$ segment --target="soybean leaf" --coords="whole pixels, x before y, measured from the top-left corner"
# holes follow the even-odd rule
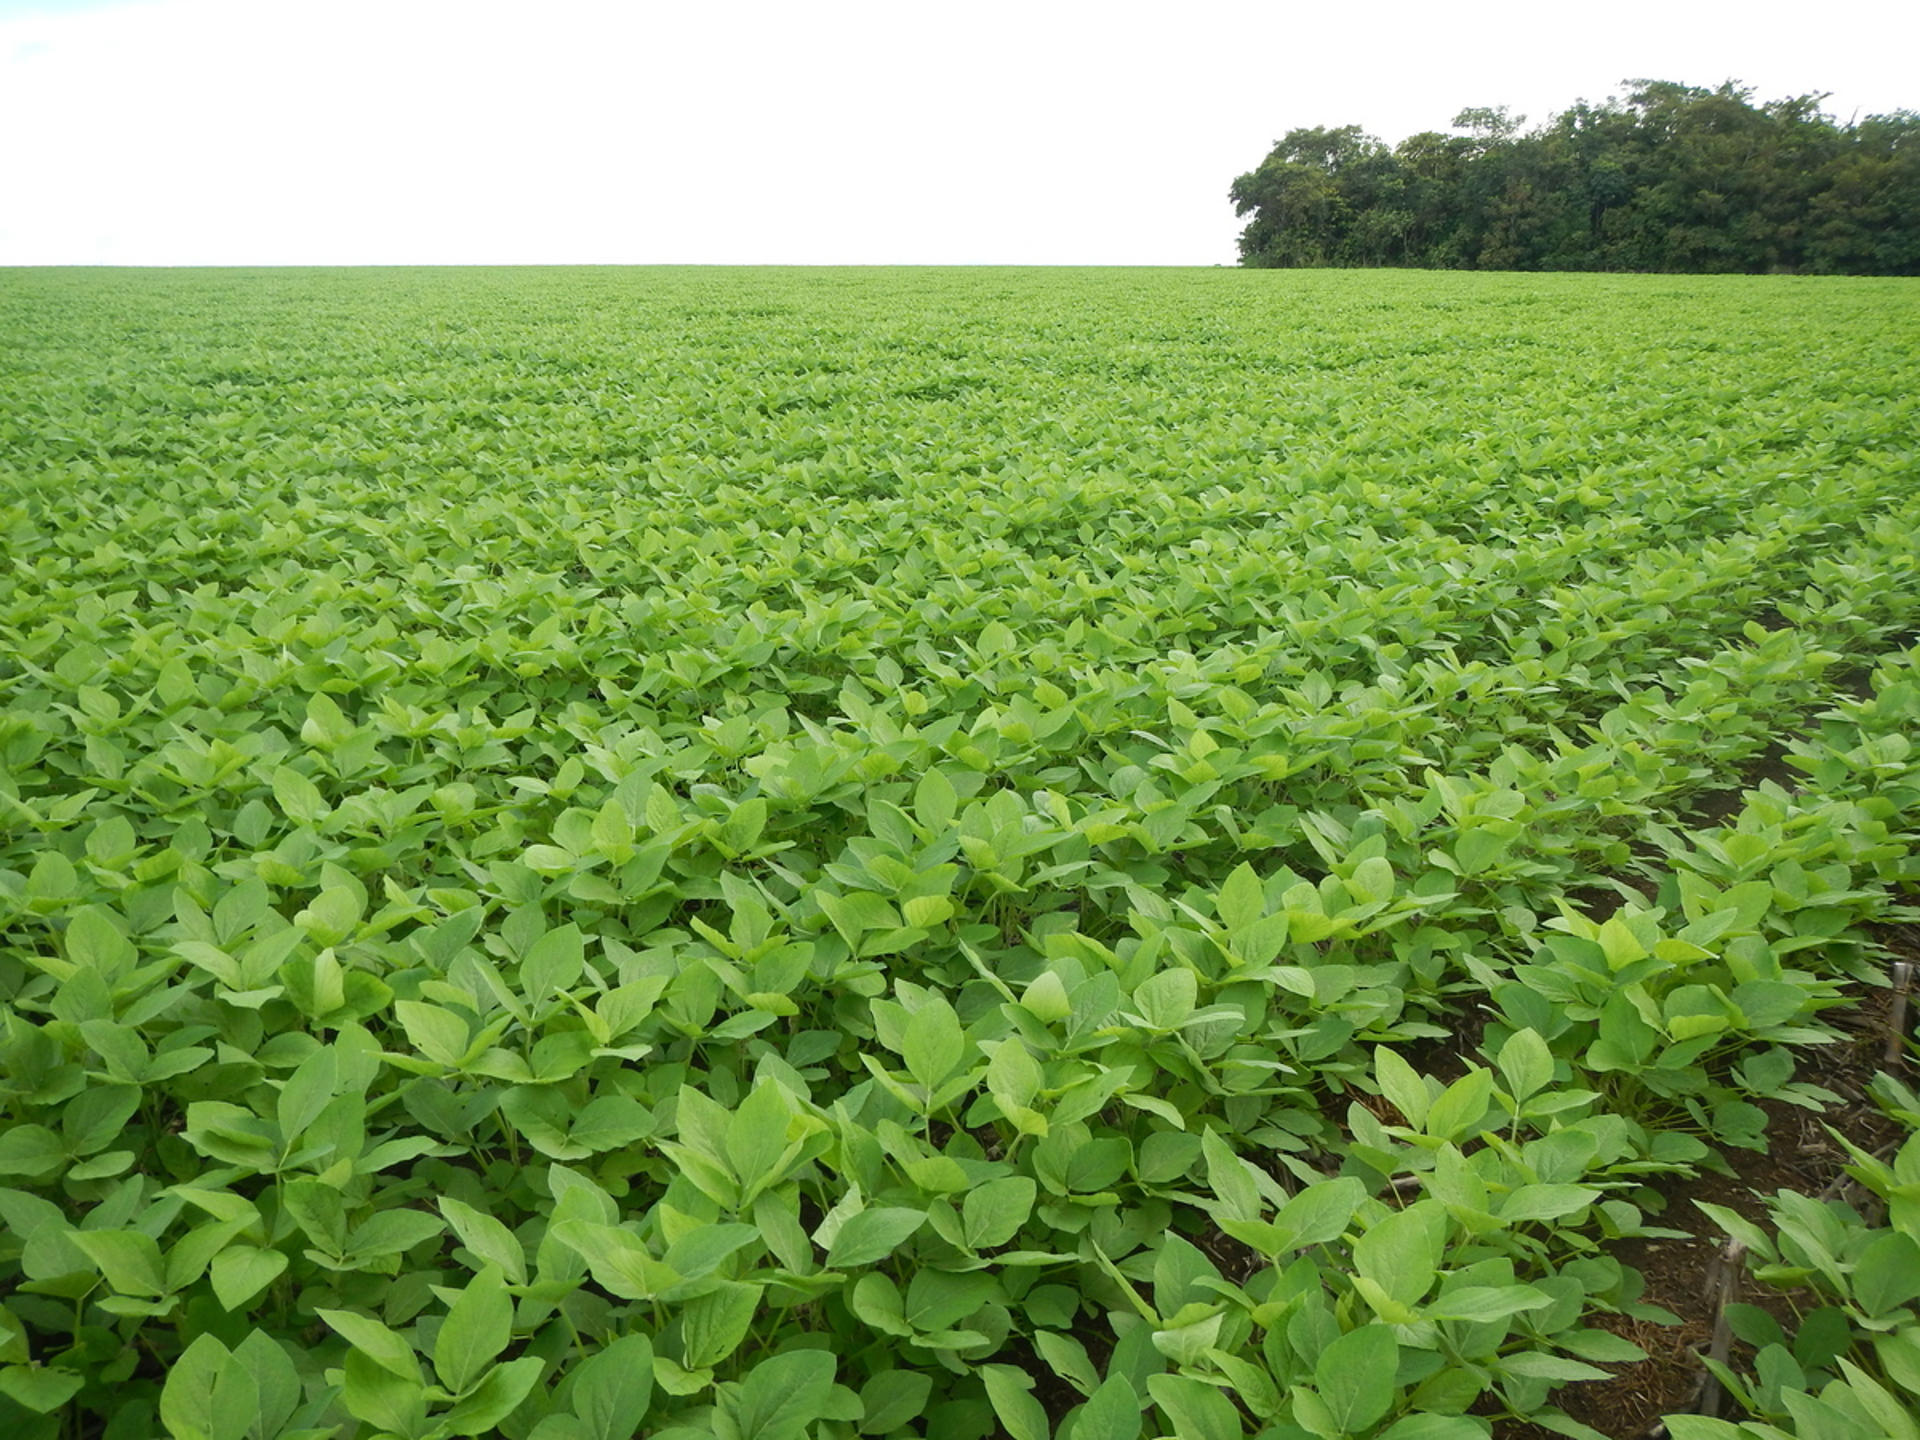
[[[1124,1376],[1110,1375],[1079,1410],[1068,1440],[1139,1440],[1144,1417],[1144,1409],[1136,1391]]]
[[[834,1357],[820,1349],[794,1350],[759,1362],[740,1383],[724,1388],[713,1416],[714,1431],[723,1440],[798,1440],[823,1412],[835,1375]]]
[[[1390,1327],[1379,1324],[1366,1324],[1344,1334],[1321,1352],[1314,1362],[1315,1386],[1342,1434],[1363,1430],[1381,1418],[1392,1404],[1399,1346]]]
[[[509,1343],[514,1307],[499,1267],[489,1264],[471,1281],[452,1304],[436,1335],[433,1356],[435,1370],[443,1386],[456,1395],[465,1394]]]
[[[638,1434],[646,1416],[653,1383],[653,1350],[646,1335],[631,1334],[618,1338],[572,1369],[572,1409],[585,1426],[585,1440],[630,1440]]]
[[[1050,1433],[1044,1408],[1032,1394],[1033,1379],[1015,1367],[1004,1365],[983,1365],[978,1370],[995,1413],[1011,1440],[1049,1440]]]
[[[925,1224],[927,1217],[924,1211],[900,1207],[877,1207],[861,1211],[841,1226],[828,1251],[826,1263],[833,1268],[853,1269],[872,1264],[888,1255]]]

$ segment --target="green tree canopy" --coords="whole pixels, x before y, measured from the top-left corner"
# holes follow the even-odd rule
[[[1826,95],[1813,93],[1756,103],[1751,89],[1730,81],[1712,89],[1647,79],[1626,82],[1626,94],[1596,104],[1581,100],[1530,131],[1505,107],[1463,108],[1447,132],[1421,132],[1392,147],[1354,125],[1289,130],[1257,168],[1235,179],[1229,195],[1246,224],[1239,241],[1243,264],[1720,272],[1920,274],[1920,113],[1904,110],[1841,124],[1820,109]]]

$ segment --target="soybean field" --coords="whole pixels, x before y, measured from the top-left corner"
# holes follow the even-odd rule
[[[12,1440],[446,1440],[1154,1440],[1472,1440],[1524,1436],[1920,1440],[1920,1118],[1907,1004],[1920,842],[1920,281],[1215,270],[608,270],[0,271],[0,1426]]]

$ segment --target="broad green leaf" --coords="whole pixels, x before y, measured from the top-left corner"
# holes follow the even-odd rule
[[[420,1368],[412,1346],[401,1336],[376,1320],[350,1311],[319,1309],[315,1313],[356,1350],[396,1378],[417,1384],[421,1382]]]
[[[51,1175],[67,1162],[67,1146],[55,1132],[38,1124],[12,1125],[0,1138],[0,1175],[15,1175],[37,1178]]]
[[[877,1207],[864,1210],[843,1224],[828,1250],[826,1264],[836,1269],[856,1269],[874,1263],[890,1254],[925,1224],[927,1217],[924,1211],[900,1207]]]
[[[1325,1348],[1314,1362],[1315,1387],[1343,1434],[1363,1430],[1384,1416],[1393,1400],[1398,1348],[1392,1328],[1370,1323],[1349,1331]]]
[[[1475,1067],[1465,1076],[1454,1082],[1430,1105],[1424,1124],[1427,1134],[1437,1139],[1459,1141],[1471,1134],[1486,1115],[1491,1102],[1492,1072]]]
[[[653,1381],[653,1351],[647,1336],[635,1333],[618,1338],[572,1369],[572,1412],[584,1423],[586,1440],[632,1440],[639,1432],[647,1412]]]
[[[1499,1369],[1511,1375],[1561,1382],[1610,1378],[1606,1372],[1579,1361],[1543,1353],[1530,1351],[1503,1356],[1496,1362]]]
[[[86,1377],[79,1372],[64,1368],[13,1364],[0,1367],[0,1394],[14,1401],[27,1410],[39,1414],[48,1414],[60,1409],[83,1387]],[[174,1434],[182,1440],[199,1440],[194,1433],[183,1434],[176,1430]]]
[[[408,1040],[420,1054],[441,1065],[452,1068],[461,1065],[469,1045],[468,1023],[455,1013],[434,1005],[403,1000],[395,1003],[394,1012],[405,1030]]]
[[[1368,1228],[1354,1245],[1353,1256],[1357,1272],[1377,1284],[1387,1296],[1407,1306],[1418,1302],[1432,1284],[1441,1255],[1447,1224],[1446,1212],[1434,1201],[1422,1201],[1404,1210],[1391,1213]]]
[[[1601,1197],[1602,1192],[1594,1187],[1567,1185],[1524,1185],[1515,1190],[1501,1202],[1498,1213],[1501,1219],[1511,1222],[1551,1220],[1585,1209]]]
[[[127,1296],[156,1297],[166,1292],[164,1263],[157,1243],[147,1234],[129,1230],[75,1230],[67,1238],[93,1261],[116,1292]]]
[[[962,1222],[968,1246],[975,1250],[991,1249],[1009,1243],[1031,1215],[1037,1192],[1035,1182],[1027,1176],[1010,1176],[994,1180],[969,1191],[962,1202]]]
[[[903,1060],[916,1081],[931,1092],[959,1068],[966,1052],[966,1041],[959,1019],[947,1001],[936,996],[928,999],[909,1018],[903,1040]]]
[[[186,1347],[168,1369],[159,1402],[160,1417],[174,1440],[214,1440],[213,1407],[214,1390],[222,1370],[231,1358],[228,1348],[212,1335],[201,1335]]]
[[[1506,1286],[1469,1286],[1443,1292],[1426,1307],[1424,1313],[1428,1318],[1478,1322],[1493,1322],[1518,1313],[1547,1307],[1553,1303],[1552,1297],[1528,1285]]]
[[[473,1390],[447,1411],[441,1421],[450,1436],[482,1436],[494,1434],[499,1423],[523,1401],[538,1382],[546,1362],[537,1356],[529,1355],[494,1366]]]
[[[1375,1077],[1383,1096],[1398,1109],[1409,1127],[1420,1130],[1425,1125],[1431,1101],[1426,1082],[1396,1051],[1386,1046],[1376,1046],[1375,1051]]]
[[[1289,1250],[1330,1242],[1345,1232],[1366,1195],[1365,1186],[1356,1178],[1350,1176],[1314,1183],[1302,1188],[1277,1213],[1272,1224],[1283,1237],[1282,1249]]]
[[[727,1160],[744,1192],[754,1191],[780,1177],[780,1162],[788,1146],[788,1130],[795,1108],[780,1083],[768,1080],[753,1087],[727,1123],[724,1144]]]
[[[1123,1376],[1110,1375],[1077,1412],[1077,1416],[1066,1440],[1139,1440],[1144,1419],[1144,1408],[1134,1388]]]
[[[402,1378],[378,1363],[361,1349],[348,1351],[342,1365],[343,1386],[340,1400],[351,1415],[387,1431],[402,1435],[413,1435],[423,1428],[427,1409],[425,1387],[422,1380]]]
[[[732,1281],[720,1281],[711,1289],[684,1304],[681,1309],[682,1336],[685,1366],[695,1370],[711,1368],[732,1355],[745,1338],[758,1309],[763,1291],[762,1286]]]
[[[1215,908],[1221,922],[1230,933],[1245,930],[1265,914],[1265,897],[1262,883],[1250,865],[1243,863],[1233,870],[1216,895]]]
[[[508,1228],[496,1218],[450,1196],[440,1196],[437,1202],[438,1207],[461,1241],[482,1263],[498,1266],[508,1281],[517,1285],[526,1283],[525,1254],[523,1247]]]
[[[932,1388],[932,1377],[920,1370],[889,1369],[880,1372],[861,1388],[860,1397],[864,1411],[859,1428],[863,1435],[886,1435],[909,1424],[924,1413]]]
[[[1176,1440],[1240,1440],[1244,1433],[1238,1412],[1232,1402],[1220,1389],[1184,1375],[1154,1374],[1147,1380],[1150,1396],[1172,1423]]]
[[[290,1149],[321,1114],[331,1100],[336,1089],[337,1059],[334,1048],[322,1046],[305,1059],[283,1084],[276,1103],[276,1120],[285,1145]]]
[[[263,1331],[255,1330],[235,1349],[232,1364],[245,1370],[254,1383],[256,1413],[248,1418],[264,1435],[273,1436],[280,1432],[302,1401],[301,1377],[285,1348]]]
[[[1863,1250],[1855,1264],[1853,1279],[1854,1297],[1864,1315],[1877,1318],[1920,1297],[1920,1243],[1911,1235],[1894,1231],[1881,1236]]]
[[[979,1371],[994,1411],[1011,1440],[1050,1440],[1050,1432],[1044,1408],[1032,1393],[1033,1379],[1015,1367],[997,1364],[980,1366]]]
[[[1515,1031],[1501,1047],[1497,1062],[1502,1077],[1516,1102],[1521,1102],[1542,1090],[1553,1081],[1554,1069],[1553,1057],[1545,1041],[1536,1030],[1520,1029]]]
[[[214,1294],[224,1308],[231,1312],[241,1311],[288,1268],[288,1257],[281,1251],[240,1244],[222,1251],[211,1263],[209,1275]]]
[[[822,1414],[835,1377],[835,1364],[831,1354],[814,1348],[786,1352],[757,1363],[740,1383],[722,1392],[713,1425],[721,1440],[799,1440]]]
[[[1152,1029],[1173,1032],[1186,1024],[1197,1003],[1198,987],[1195,973],[1185,967],[1159,971],[1136,987],[1133,996],[1134,1008]]]
[[[436,1335],[433,1356],[434,1368],[442,1385],[456,1395],[466,1393],[510,1342],[513,1308],[501,1270],[489,1264],[468,1284],[451,1306]]]
[[[1487,1432],[1483,1425],[1463,1415],[1411,1415],[1400,1419],[1380,1433],[1379,1440],[1486,1440]]]

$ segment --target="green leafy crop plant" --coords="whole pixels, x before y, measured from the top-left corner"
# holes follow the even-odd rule
[[[0,302],[0,1420],[23,1440],[341,1437],[1180,1440],[1482,1437],[1505,1415],[1587,1435],[1550,1393],[1639,1357],[1596,1317],[1661,1318],[1611,1244],[1663,1233],[1653,1184],[1760,1141],[1756,1094],[1820,1103],[1792,1068],[1876,960],[1865,924],[1894,914],[1914,883],[1915,293],[1903,282],[1236,272],[471,270],[9,273]]]

